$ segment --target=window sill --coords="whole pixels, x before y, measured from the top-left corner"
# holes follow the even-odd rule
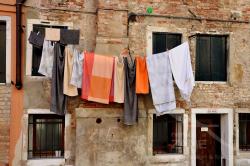
[[[150,160],[152,164],[153,163],[157,163],[172,162],[170,163],[185,161],[185,159],[186,159],[184,154],[157,154],[153,156],[152,156]]]
[[[239,150],[239,155],[248,155],[249,157],[250,153],[250,149],[249,151],[243,151]]]
[[[48,158],[44,159],[42,158],[40,159],[28,159],[27,164],[27,166],[37,166],[37,165],[41,166],[45,166],[58,165],[64,165],[65,163],[65,159],[63,158],[54,158],[46,159]]]
[[[27,78],[36,79],[50,79],[48,77],[44,76],[38,76],[26,75]]]
[[[220,84],[225,85],[229,82],[225,81],[195,81],[195,84]]]

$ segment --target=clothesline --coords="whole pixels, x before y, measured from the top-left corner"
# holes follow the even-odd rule
[[[148,94],[150,85],[153,101],[157,115],[162,115],[176,108],[175,94],[174,91],[172,74],[181,94],[186,101],[190,101],[190,98],[194,84],[194,79],[191,65],[189,47],[188,43],[186,42],[172,49],[162,53],[144,56],[136,56],[134,60],[128,51],[124,51],[118,56],[106,56],[84,51],[81,53],[69,43],[77,43],[76,39],[65,37],[65,45],[60,45],[61,39],[63,34],[50,29],[47,29],[45,36],[53,32],[54,37],[49,35],[43,42],[43,48],[41,62],[39,69],[40,73],[48,77],[52,78],[51,105],[51,111],[61,115],[65,114],[66,109],[65,104],[66,100],[66,96],[78,96],[77,88],[81,88],[81,98],[87,100],[107,104],[111,102],[124,103],[124,123],[128,125],[132,125],[136,123],[138,119],[138,94]],[[50,41],[54,41],[54,45],[51,45]],[[71,33],[75,31],[67,31],[66,33]]]

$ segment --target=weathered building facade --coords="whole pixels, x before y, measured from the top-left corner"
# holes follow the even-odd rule
[[[23,64],[23,91],[20,95],[20,107],[15,109],[19,113],[12,118],[11,123],[15,124],[10,129],[14,136],[10,140],[11,148],[9,157],[3,158],[3,161],[9,161],[12,166],[28,165],[132,165],[203,165],[202,161],[211,162],[205,154],[213,154],[213,161],[229,166],[236,165],[250,165],[250,134],[242,134],[249,132],[250,96],[250,0],[233,1],[229,0],[213,1],[174,0],[167,2],[163,0],[88,0],[27,0],[24,5],[24,28],[25,38]],[[61,143],[64,149],[56,152],[56,158],[50,158],[40,152],[38,158],[34,153],[35,142],[34,131],[36,125],[34,119],[41,119],[53,116],[49,111],[50,101],[50,79],[36,75],[35,54],[32,47],[27,40],[29,33],[37,28],[54,26],[80,30],[80,39],[79,50],[94,51],[101,54],[118,56],[123,48],[129,47],[132,55],[144,56],[168,49],[187,40],[190,46],[192,66],[196,80],[196,85],[192,94],[191,102],[187,103],[180,97],[178,88],[176,87],[177,109],[162,118],[162,122],[154,116],[155,112],[150,95],[146,96],[139,96],[139,120],[137,125],[127,127],[123,123],[123,111],[122,106],[117,104],[103,105],[83,101],[78,97],[68,98],[67,108],[68,112],[60,123],[63,127],[63,138]],[[163,137],[170,140],[163,141],[157,129],[161,123],[167,123],[169,132]],[[167,142],[166,149],[162,149],[160,144]],[[154,10],[151,14],[146,11],[151,8]],[[207,135],[210,130],[215,136],[210,137],[211,133]],[[13,108],[17,106],[13,102]],[[48,136],[39,139],[47,139]]]

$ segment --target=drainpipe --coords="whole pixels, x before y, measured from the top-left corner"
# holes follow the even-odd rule
[[[23,33],[22,26],[22,7],[23,3],[27,0],[16,0],[16,82],[15,86],[18,90],[22,89],[22,71],[21,73],[22,66],[22,62],[21,64],[22,56],[21,58],[22,52],[22,31]]]

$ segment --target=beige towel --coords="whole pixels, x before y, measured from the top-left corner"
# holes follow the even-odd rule
[[[78,94],[77,87],[73,85],[70,84],[71,76],[72,76],[73,62],[73,49],[68,46],[65,49],[65,58],[64,75],[64,86],[63,91],[65,95],[72,96],[77,96]]]
[[[54,41],[59,41],[60,39],[60,29],[52,28],[45,28],[45,40]]]
[[[125,75],[124,70],[124,66],[123,59],[120,59],[120,62],[118,57],[115,58],[114,76],[114,102],[120,103],[124,103],[124,79]]]

